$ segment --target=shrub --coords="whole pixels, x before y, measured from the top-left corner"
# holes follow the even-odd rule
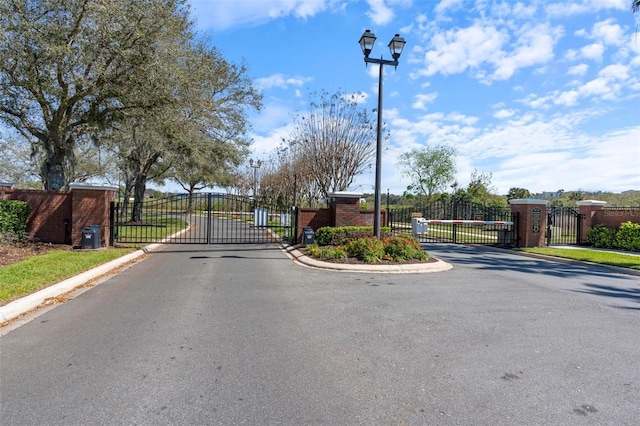
[[[20,237],[24,236],[28,219],[31,212],[31,208],[28,203],[23,201],[7,200],[0,200],[0,232],[5,233],[14,234]]]
[[[624,222],[618,229],[608,228],[602,224],[596,225],[588,230],[587,235],[587,242],[595,247],[602,248],[609,248],[633,251],[640,251],[640,224],[629,222]]]
[[[345,246],[346,253],[351,257],[355,257],[368,263],[376,263],[381,261],[385,255],[384,245],[382,241],[374,237],[364,237],[366,238],[361,238],[350,240]]]
[[[587,232],[587,242],[593,246],[600,248],[613,248],[615,245],[615,240],[617,231],[612,228],[608,228],[602,224],[598,224],[591,228]]]
[[[428,253],[422,249],[418,241],[414,237],[407,235],[399,235],[387,238],[383,241],[385,254],[387,259],[395,261],[405,261],[414,259],[423,260],[428,260]]]
[[[347,227],[322,227],[315,231],[315,240],[317,244],[321,246],[330,245],[339,245],[344,244],[351,240],[360,238],[373,236],[373,227],[345,226]],[[381,238],[388,237],[390,234],[390,229],[384,226],[381,230]]]
[[[633,223],[629,221],[621,224],[615,236],[615,242],[618,248],[623,250],[634,251],[640,251],[640,224]]]

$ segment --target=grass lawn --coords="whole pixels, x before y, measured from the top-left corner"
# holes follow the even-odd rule
[[[10,301],[42,289],[112,260],[134,251],[134,248],[109,248],[104,250],[85,251],[54,250],[43,255],[30,257],[20,262],[0,267],[0,305],[4,305]]]
[[[640,270],[640,256],[602,251],[585,249],[570,249],[547,247],[542,247],[538,248],[521,248],[515,250],[531,253],[551,256],[589,262]]]

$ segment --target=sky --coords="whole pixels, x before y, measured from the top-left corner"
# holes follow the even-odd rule
[[[262,111],[250,114],[254,159],[266,159],[291,129],[293,112],[307,110],[311,93],[323,91],[361,94],[363,108],[375,109],[378,101],[378,65],[365,65],[358,41],[367,28],[378,37],[371,56],[391,59],[387,45],[396,32],[407,40],[397,69],[386,65],[383,70],[383,117],[391,136],[382,149],[382,193],[401,194],[410,183],[397,166],[398,155],[411,150],[450,144],[457,149],[457,183],[466,187],[472,172],[491,173],[495,192],[504,195],[514,186],[534,192],[566,190],[621,192],[640,189],[640,14],[631,14],[631,0],[524,1],[396,0],[192,0],[191,11],[197,32],[209,38],[228,61],[245,62],[256,85],[264,95]],[[373,193],[375,178],[373,166],[370,173],[359,176],[350,191]]]

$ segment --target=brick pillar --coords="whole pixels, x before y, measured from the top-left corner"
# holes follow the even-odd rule
[[[329,194],[331,209],[334,213],[334,218],[333,222],[335,227],[350,226],[362,226],[360,215],[360,199],[363,194],[361,193],[343,192],[336,192]]]
[[[579,241],[582,243],[586,243],[587,239],[587,235],[588,229],[595,225],[596,225],[595,215],[597,210],[602,210],[607,202],[603,201],[589,200],[577,201],[578,211],[582,218],[580,229],[580,237]]]
[[[72,184],[70,186],[72,197],[72,208],[71,233],[73,246],[80,246],[82,242],[82,231],[86,228],[92,225],[100,225],[100,234],[101,246],[107,246],[110,238],[110,203],[115,200],[115,194],[118,187],[106,185]]]
[[[518,228],[519,241],[515,242],[518,247],[540,247],[545,245],[545,235],[547,224],[547,209],[549,202],[545,200],[533,199],[511,199],[509,202],[512,213],[519,213]]]

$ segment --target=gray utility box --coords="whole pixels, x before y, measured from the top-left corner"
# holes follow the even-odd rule
[[[305,246],[316,243],[315,242],[315,234],[314,230],[310,227],[304,227],[303,230],[302,238],[302,242],[303,246]]]
[[[414,237],[418,238],[419,235],[427,234],[428,232],[428,223],[426,219],[422,218],[412,218],[412,233]]]
[[[99,225],[92,225],[89,227],[84,229],[82,233],[82,240],[81,249],[99,249],[101,246],[101,242],[100,229]]]

